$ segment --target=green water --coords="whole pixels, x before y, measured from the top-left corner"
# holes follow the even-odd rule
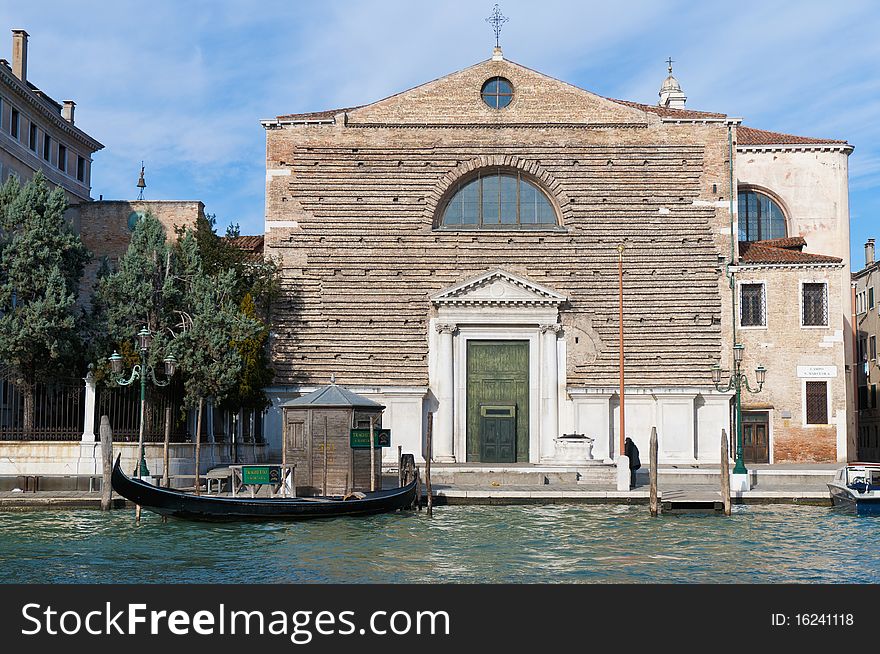
[[[792,506],[736,507],[732,518],[710,515],[649,516],[645,506],[551,505],[547,506],[461,506],[436,508],[433,520],[423,513],[398,513],[358,519],[344,518],[296,523],[240,524],[208,524],[171,520],[164,525],[159,517],[148,513],[140,526],[133,525],[133,510],[113,511],[110,515],[91,510],[0,513],[0,582],[80,583],[147,582],[237,583],[242,582],[487,582],[684,583],[849,582],[872,583],[880,582],[880,518],[844,516],[827,507]]]

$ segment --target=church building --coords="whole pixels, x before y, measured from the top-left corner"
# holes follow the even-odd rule
[[[491,59],[371,104],[263,120],[267,141],[265,252],[281,265],[283,292],[274,313],[271,347],[276,377],[265,425],[271,448],[281,451],[282,404],[326,384],[330,379],[385,406],[381,426],[391,429],[393,447],[383,450],[387,461],[397,460],[397,445],[421,458],[431,429],[435,462],[562,465],[573,462],[565,435],[587,436],[593,459],[608,460],[620,455],[620,284],[622,278],[625,431],[646,455],[651,429],[657,427],[660,463],[718,463],[722,433],[733,434],[734,394],[728,384],[737,350],[751,389],[742,393],[746,464],[845,460],[852,450],[848,354],[851,350],[847,159],[853,147],[843,141],[800,137],[744,127],[741,118],[685,108],[686,98],[670,67],[657,105],[607,98],[513,63],[496,46]]]

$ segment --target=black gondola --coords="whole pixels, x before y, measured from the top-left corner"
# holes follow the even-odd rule
[[[143,508],[158,514],[193,520],[209,521],[288,520],[299,520],[326,517],[371,515],[403,509],[413,506],[417,490],[417,479],[400,488],[363,493],[363,498],[353,497],[344,500],[341,496],[282,498],[257,498],[202,496],[154,486],[141,480],[128,477],[120,468],[120,460],[118,456],[112,472],[112,487],[115,492]]]

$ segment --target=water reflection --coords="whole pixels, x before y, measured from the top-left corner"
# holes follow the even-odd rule
[[[553,505],[545,506],[513,506],[439,507],[431,521],[422,513],[296,523],[240,524],[205,524],[173,520],[165,524],[150,513],[139,527],[134,525],[132,511],[117,511],[107,515],[92,511],[0,513],[0,582],[229,582],[439,582],[684,583],[877,582],[880,578],[880,554],[863,544],[875,542],[880,534],[880,520],[843,515],[823,507],[792,506],[738,507],[730,519],[712,515],[665,516],[652,520],[644,507]]]

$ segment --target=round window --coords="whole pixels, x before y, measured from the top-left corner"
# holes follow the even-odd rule
[[[510,81],[502,77],[495,77],[486,81],[482,87],[481,94],[483,101],[490,107],[494,109],[500,109],[508,106],[512,100],[513,90]]]

